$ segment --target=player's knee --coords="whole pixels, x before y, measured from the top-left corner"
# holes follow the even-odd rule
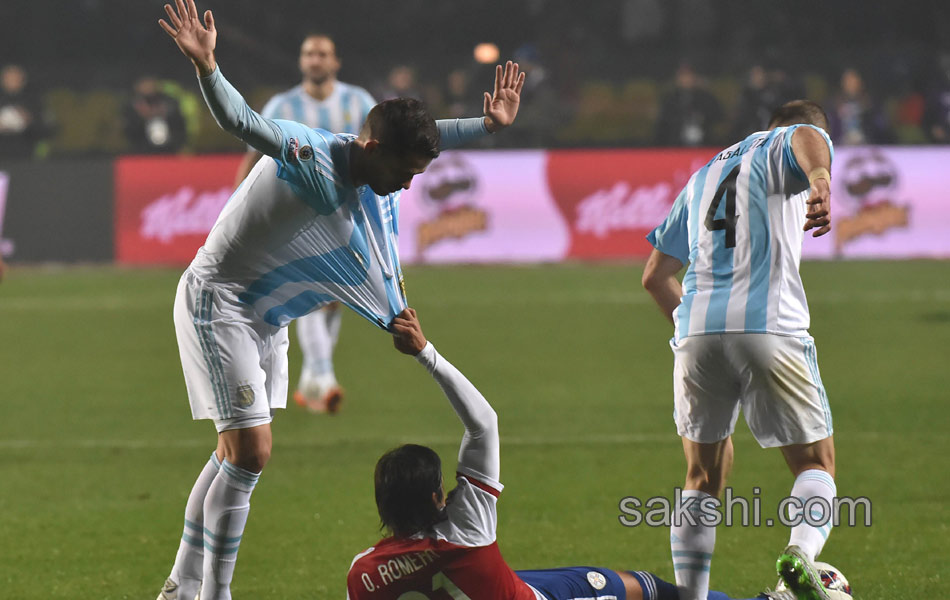
[[[262,444],[254,448],[252,453],[248,457],[248,467],[243,467],[250,471],[257,472],[262,471],[264,467],[269,460],[271,453],[271,447],[269,443],[265,445]]]
[[[229,460],[237,466],[248,471],[257,473],[261,472],[266,464],[269,460],[271,453],[271,444],[269,439],[259,439],[250,444],[242,444],[234,453],[233,460]]]
[[[642,600],[643,596],[642,589],[638,580],[630,574],[622,571],[614,571],[620,578],[624,585],[627,600]]]
[[[815,469],[824,471],[835,477],[835,453],[832,438],[825,439],[806,445],[795,445],[782,448],[793,475],[797,476],[803,471]]]
[[[693,465],[688,470],[686,480],[686,488],[699,490],[713,496],[719,496],[725,483],[724,475],[720,469],[708,469],[698,465]]]

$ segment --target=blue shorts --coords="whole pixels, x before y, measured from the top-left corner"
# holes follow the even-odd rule
[[[613,570],[594,567],[565,567],[565,568],[534,570],[519,570],[515,572],[523,581],[541,593],[549,600],[626,600],[625,584]]]

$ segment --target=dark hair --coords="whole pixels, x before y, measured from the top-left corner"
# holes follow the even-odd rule
[[[794,100],[784,104],[774,110],[769,121],[768,128],[788,126],[798,124],[810,124],[827,131],[828,127],[828,121],[827,116],[821,106],[815,102],[807,100]]]
[[[308,31],[305,36],[301,40],[301,44],[307,40],[313,38],[323,38],[328,40],[336,46],[335,41],[332,36],[325,32],[316,30]]]
[[[432,498],[433,491],[441,499],[441,461],[437,453],[429,447],[412,444],[407,444],[387,452],[378,460],[375,470],[375,498],[382,525],[387,528],[397,537],[408,537],[431,526],[440,516]]]
[[[381,146],[391,152],[399,154],[414,154],[434,159],[439,155],[440,134],[434,120],[422,101],[410,98],[397,98],[384,101],[373,107],[367,117],[363,133],[367,133],[370,137],[379,141]]]

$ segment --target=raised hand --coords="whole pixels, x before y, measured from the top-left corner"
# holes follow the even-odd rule
[[[808,231],[817,227],[817,231],[813,232],[812,237],[818,237],[828,233],[831,229],[830,204],[830,188],[827,179],[821,178],[815,180],[811,187],[810,196],[806,202],[808,206],[806,214],[806,222],[804,226],[804,231]]]
[[[175,9],[165,3],[164,8],[171,24],[167,23],[164,19],[159,19],[158,23],[162,28],[176,43],[185,56],[189,58],[195,65],[199,75],[204,76],[211,74],[215,67],[214,51],[216,43],[216,31],[211,11],[207,10],[204,14],[204,24],[199,18],[194,0],[175,0]]]
[[[503,70],[501,65],[496,66],[494,89],[493,94],[484,93],[484,114],[486,118],[486,127],[490,132],[494,132],[512,124],[517,114],[520,102],[520,95],[525,79],[525,73],[519,73],[519,64],[508,61]]]

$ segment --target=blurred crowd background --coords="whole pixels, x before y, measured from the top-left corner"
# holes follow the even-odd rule
[[[347,0],[339,3],[308,0],[218,0],[199,3],[199,10],[214,9],[219,32],[218,59],[224,73],[258,111],[271,95],[300,83],[297,56],[301,40],[310,32],[323,32],[334,38],[342,65],[338,79],[367,88],[377,100],[411,95],[426,100],[436,119],[481,115],[481,94],[492,86],[492,65],[475,61],[476,45],[490,43],[529,72],[516,134],[487,138],[485,144],[509,147],[715,146],[731,142],[765,126],[771,108],[787,100],[806,96],[823,104],[831,119],[832,136],[837,144],[950,144],[950,2],[933,0],[801,0],[794,2],[757,0],[482,0],[473,3],[450,0]],[[240,151],[243,147],[216,127],[203,105],[190,66],[155,22],[164,15],[161,0],[4,0],[0,5],[0,158]]]

